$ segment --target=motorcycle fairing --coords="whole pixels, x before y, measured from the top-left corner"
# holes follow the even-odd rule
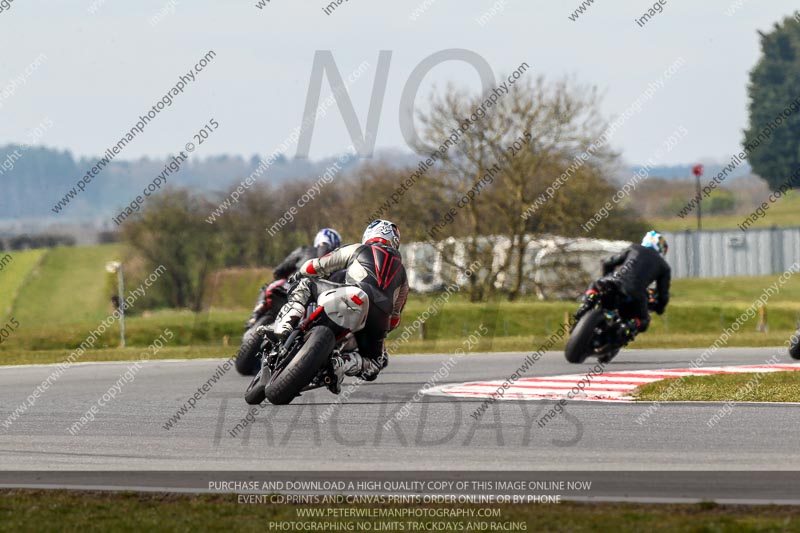
[[[369,310],[369,297],[363,290],[358,287],[347,285],[326,291],[319,295],[317,302],[320,307],[324,308],[325,313],[334,323],[343,328],[355,332],[361,330],[365,325]]]

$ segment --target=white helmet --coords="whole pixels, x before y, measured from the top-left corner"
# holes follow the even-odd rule
[[[398,249],[400,244],[400,233],[397,225],[390,221],[379,219],[370,223],[365,230],[362,239],[362,244],[379,243]]]
[[[642,241],[642,246],[651,248],[659,252],[662,256],[666,256],[668,249],[668,244],[664,236],[653,229],[645,235]]]
[[[317,233],[314,239],[313,246],[316,248],[325,248],[326,253],[334,250],[341,245],[341,238],[339,233],[335,230],[331,228],[324,228]]]

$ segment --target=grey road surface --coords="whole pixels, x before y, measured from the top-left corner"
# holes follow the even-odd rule
[[[123,383],[115,399],[95,408],[96,414],[76,431],[74,425],[119,380],[131,363],[81,364],[73,366],[8,428],[2,422],[55,368],[51,366],[0,367],[0,470],[514,470],[800,470],[800,407],[791,405],[740,404],[711,429],[706,422],[721,409],[721,404],[662,404],[645,422],[636,419],[649,405],[570,401],[564,413],[541,428],[536,423],[554,404],[546,401],[507,401],[494,403],[478,421],[471,417],[479,400],[427,396],[409,406],[410,414],[394,426],[384,425],[442,365],[449,355],[396,355],[377,381],[360,385],[339,405],[331,405],[337,398],[324,389],[306,393],[289,406],[257,408],[246,427],[240,423],[249,413],[242,396],[248,380],[231,369],[167,430],[165,424],[214,375],[222,360],[147,361],[129,383]],[[451,370],[446,382],[507,378],[527,355],[522,353],[466,355]],[[699,356],[700,350],[628,350],[609,366],[613,371],[684,367]],[[781,348],[769,349],[727,349],[717,352],[705,366],[759,364],[780,352],[782,362],[792,361]],[[529,370],[528,376],[548,376],[580,372],[583,368],[567,364],[560,353],[548,353]]]

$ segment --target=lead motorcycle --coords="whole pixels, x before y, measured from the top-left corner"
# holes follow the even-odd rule
[[[286,279],[277,279],[264,287],[264,298],[259,300],[253,312],[254,321],[248,321],[235,361],[235,367],[241,375],[251,376],[257,374],[260,367],[259,352],[262,342],[262,337],[255,332],[261,326],[272,324],[276,318],[278,312],[288,300],[288,288]]]
[[[598,294],[595,307],[584,314],[578,322],[573,325],[565,349],[565,357],[569,363],[581,364],[590,356],[597,357],[599,362],[605,364],[611,361],[619,352],[624,345],[620,340],[620,330],[623,320],[619,310],[627,298],[616,281],[608,278],[602,278],[597,282]],[[653,289],[648,289],[648,307],[651,311],[656,308],[658,303]]]
[[[245,401],[252,406],[260,404],[266,399],[275,406],[288,404],[301,393],[331,384],[336,377],[330,364],[331,357],[354,346],[353,334],[363,328],[367,319],[370,303],[367,294],[359,287],[322,280],[316,280],[320,293],[317,299],[308,304],[304,317],[290,334],[283,341],[276,343],[265,340],[262,346],[261,367],[258,373],[252,380],[245,393]]]

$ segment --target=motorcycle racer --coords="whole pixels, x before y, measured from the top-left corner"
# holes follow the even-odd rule
[[[332,274],[344,270],[345,284],[357,286],[368,294],[370,305],[366,325],[354,335],[358,349],[334,356],[331,360],[331,365],[337,379],[328,387],[337,395],[341,390],[341,384],[345,376],[355,376],[372,381],[388,363],[388,355],[385,350],[384,341],[387,334],[399,325],[402,311],[405,305],[409,289],[405,271],[399,250],[400,234],[396,224],[386,220],[375,220],[367,226],[360,243],[350,244],[321,257],[307,260],[293,277],[300,280],[289,296],[289,301],[280,312],[271,334],[279,338],[288,334],[303,315],[310,299],[318,296],[314,279],[329,279]],[[264,330],[269,335],[269,327]]]
[[[341,244],[340,234],[333,228],[323,228],[316,235],[312,245],[299,247],[292,251],[274,270],[274,276],[276,280],[287,279],[298,270],[303,263],[310,259],[320,257],[338,248]],[[250,317],[245,325],[245,329],[252,327],[269,306],[269,287],[275,282],[267,282],[261,287],[256,304]]]
[[[603,278],[592,283],[585,293],[583,303],[575,315],[575,323],[591,309],[595,307],[598,291],[598,284],[606,280],[617,284],[626,298],[619,313],[624,319],[619,331],[621,344],[625,345],[634,339],[637,334],[647,330],[650,322],[648,307],[648,287],[656,281],[656,297],[653,310],[660,315],[664,312],[669,301],[669,290],[671,278],[671,268],[664,258],[668,249],[667,241],[661,234],[653,230],[644,235],[641,245],[633,244],[620,253],[609,258],[603,262]]]

